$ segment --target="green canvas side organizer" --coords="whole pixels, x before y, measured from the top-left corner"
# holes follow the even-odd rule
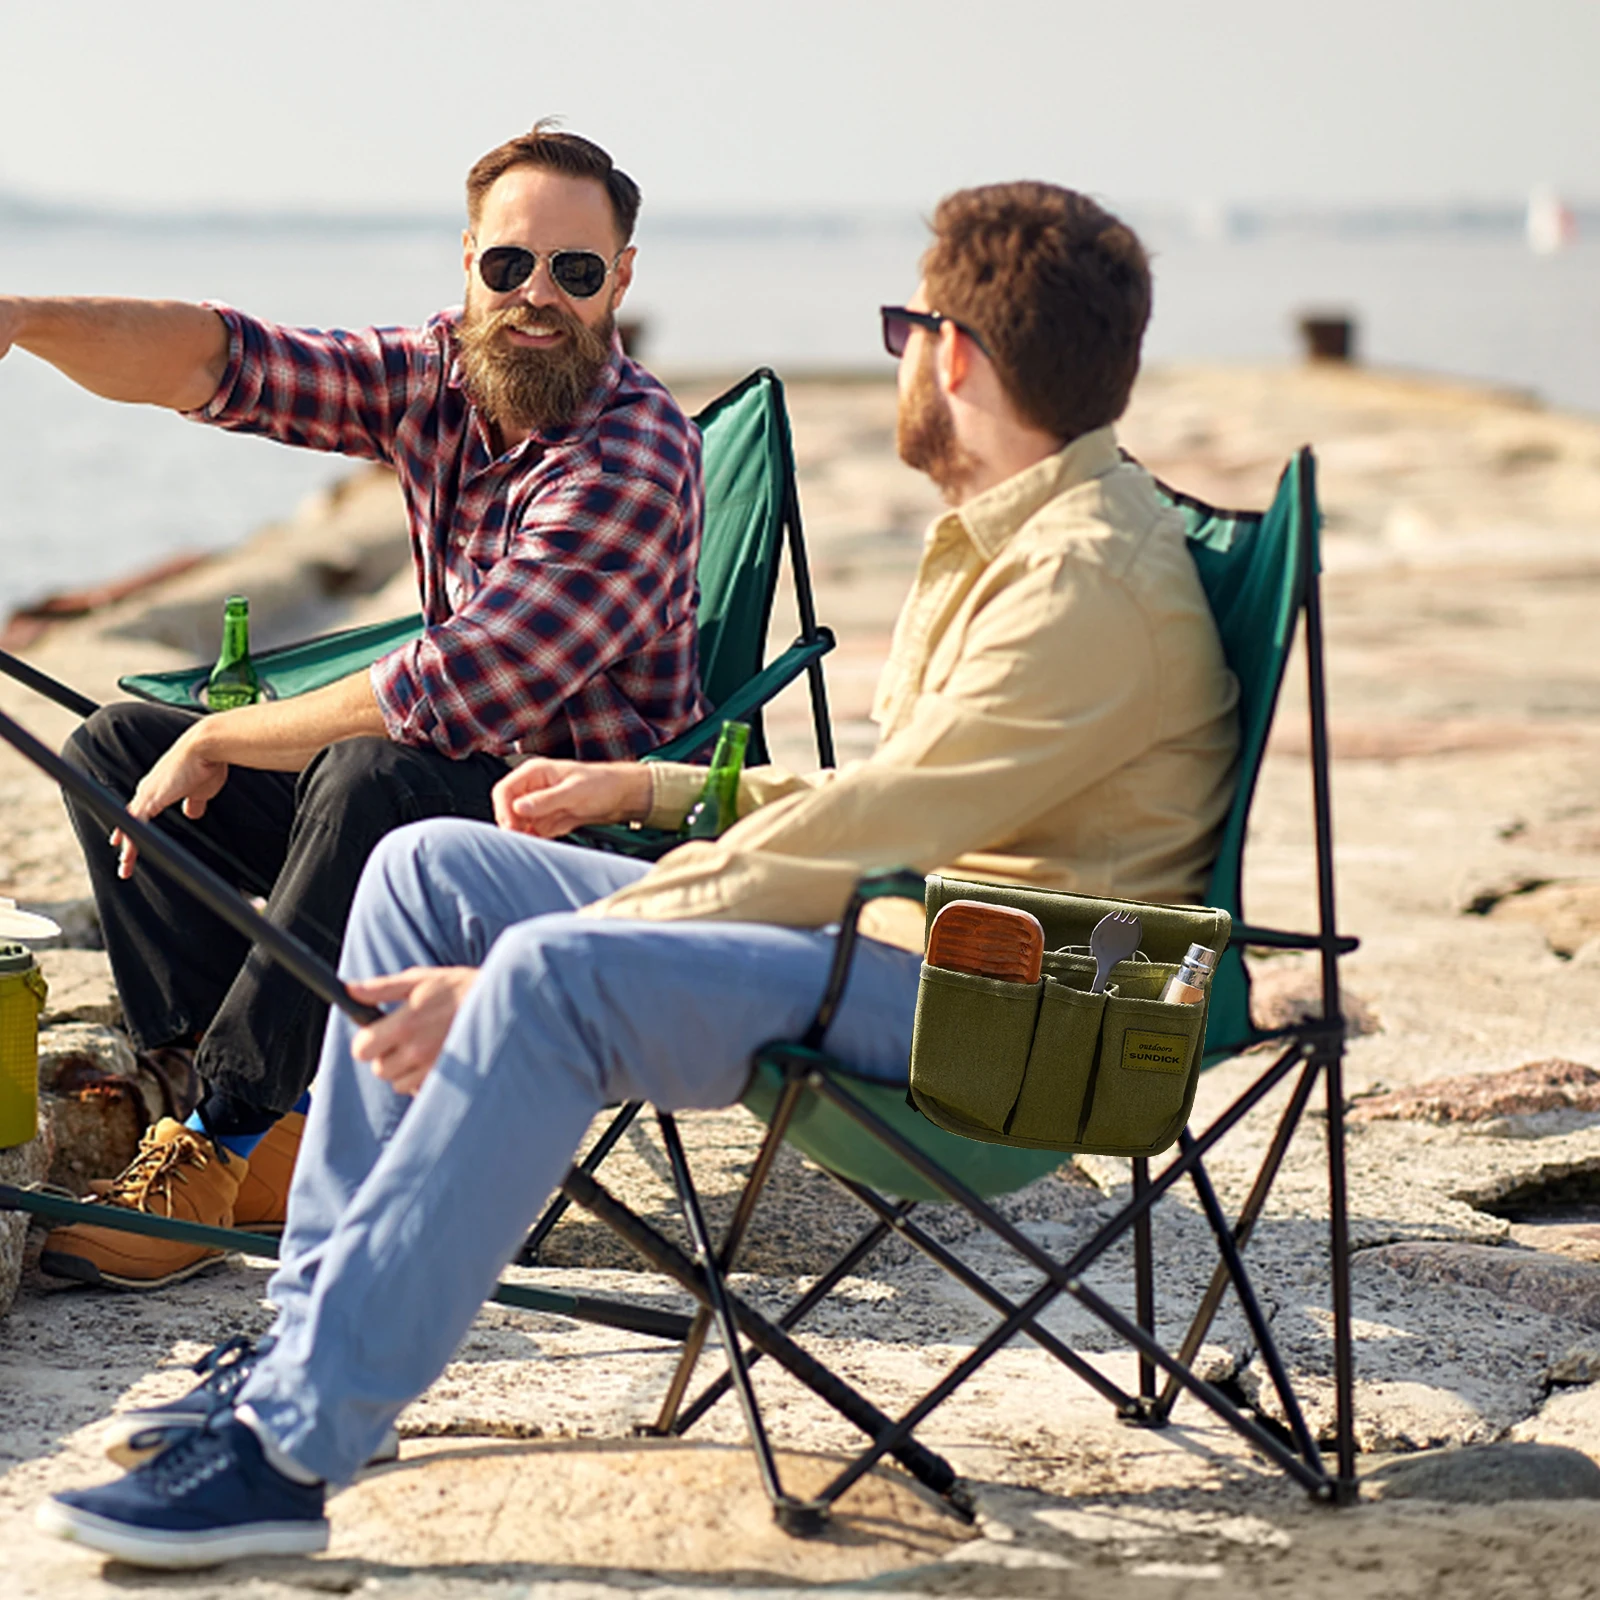
[[[1041,920],[1047,949],[1041,979],[1030,985],[923,965],[913,1039],[909,1098],[923,1115],[942,1128],[975,1140],[1032,1149],[1146,1158],[1173,1144],[1187,1122],[1201,1066],[1208,1006],[1168,1004],[1157,997],[1191,943],[1225,950],[1232,929],[1228,912],[1210,908],[1156,905],[1010,886],[977,883],[931,875],[925,904],[929,921],[950,900],[971,899],[1028,911]],[[1143,923],[1140,956],[1114,966],[1105,993],[1088,993],[1095,969],[1085,950],[1094,925],[1110,910],[1136,911]]]

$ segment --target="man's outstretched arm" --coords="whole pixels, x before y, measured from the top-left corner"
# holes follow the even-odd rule
[[[207,308],[183,302],[124,299],[0,297],[0,357],[16,345],[51,364],[86,389],[107,399],[190,410],[204,405],[214,395],[228,361],[228,335],[221,316]]]

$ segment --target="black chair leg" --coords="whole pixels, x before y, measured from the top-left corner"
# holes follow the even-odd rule
[[[821,1534],[829,1516],[827,1505],[797,1500],[783,1490],[776,1462],[749,1376],[744,1352],[720,1265],[714,1253],[674,1117],[667,1113],[657,1113],[659,1125],[709,1301],[708,1309],[716,1324],[765,1489],[772,1504],[776,1520],[789,1533],[803,1537]]]
[[[732,1271],[741,1245],[784,1138],[800,1089],[798,1081],[787,1084],[772,1123],[765,1134],[755,1163],[741,1193],[717,1258],[718,1269],[723,1276]],[[704,1308],[697,1314],[653,1428],[647,1431],[663,1435],[671,1433],[709,1330],[711,1313]],[[672,1139],[678,1139],[674,1122]],[[664,1114],[658,1114],[658,1120],[665,1122]],[[663,1138],[667,1131],[663,1124]]]
[[[1231,1234],[1238,1249],[1243,1251],[1260,1216],[1321,1069],[1315,1061],[1310,1061],[1302,1072],[1288,1106],[1281,1117],[1272,1142]],[[1210,1329],[1231,1281],[1226,1264],[1220,1260],[1178,1352],[1179,1363],[1191,1367]],[[1168,1418],[1181,1390],[1176,1380],[1169,1377],[1156,1406]]]
[[[1153,1254],[1151,1211],[1147,1209],[1139,1214],[1133,1229],[1135,1265],[1136,1319],[1139,1326],[1153,1338],[1155,1333]],[[1138,1358],[1138,1391],[1141,1404],[1141,1420],[1152,1426],[1163,1426],[1165,1419],[1155,1408],[1156,1376],[1154,1364],[1142,1350]],[[1143,1199],[1150,1187],[1148,1158],[1135,1158],[1132,1162],[1132,1190],[1136,1200]]]

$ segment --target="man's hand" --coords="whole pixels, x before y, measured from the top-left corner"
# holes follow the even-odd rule
[[[375,1005],[404,1002],[377,1022],[361,1028],[354,1036],[351,1050],[356,1059],[370,1062],[374,1074],[402,1094],[416,1095],[434,1065],[452,1022],[478,974],[474,967],[411,968],[397,974],[347,984],[356,999]]]
[[[651,809],[652,789],[649,771],[643,764],[632,762],[597,763],[535,757],[519,765],[496,785],[492,796],[496,823],[503,829],[545,838],[558,837],[587,824],[642,820]]]
[[[202,722],[191,727],[176,741],[141,780],[127,808],[132,816],[146,822],[181,800],[184,815],[194,820],[202,817],[210,800],[222,789],[230,770],[227,763],[207,754],[203,746],[207,725]],[[119,829],[112,832],[110,842],[119,850],[118,877],[128,880],[133,872],[138,852],[130,839]]]

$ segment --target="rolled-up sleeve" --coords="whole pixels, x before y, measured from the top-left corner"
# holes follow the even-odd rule
[[[671,625],[670,552],[676,549],[684,501],[657,479],[597,470],[568,479],[531,503],[504,556],[484,573],[480,585],[446,622],[427,628],[419,639],[379,660],[370,668],[370,680],[390,738],[457,758],[475,752],[506,754],[546,725],[586,683],[660,636]]]
[[[208,403],[184,415],[231,431],[265,436],[289,445],[392,463],[397,427],[425,367],[441,358],[428,330],[393,328],[352,332],[286,328],[255,319],[226,306],[212,305],[228,329],[228,360],[216,390]]]

